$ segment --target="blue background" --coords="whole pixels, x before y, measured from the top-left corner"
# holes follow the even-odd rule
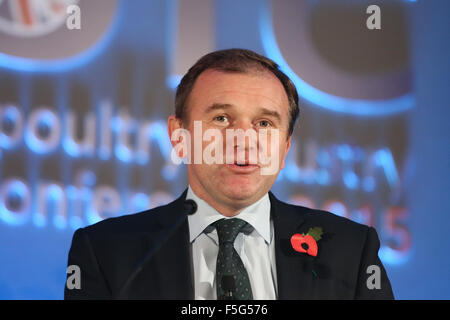
[[[398,263],[384,261],[397,299],[450,299],[450,242],[448,238],[450,205],[449,194],[450,188],[449,107],[450,41],[450,2],[443,0],[412,2],[413,9],[410,30],[410,67],[412,71],[412,88],[415,98],[415,106],[402,116],[407,125],[401,128],[408,137],[408,156],[412,165],[403,190],[403,205],[409,209],[408,228],[412,238],[412,245],[407,259]],[[37,87],[43,82],[44,91],[49,78],[61,84],[62,88],[72,81],[82,94],[92,90],[87,101],[97,104],[99,95],[109,93],[117,104],[126,103],[132,104],[130,111],[134,117],[146,116],[157,119],[163,119],[172,112],[173,91],[166,83],[169,76],[173,26],[176,17],[172,13],[177,1],[118,1],[116,19],[105,42],[77,58],[55,66],[49,66],[44,63],[12,59],[5,55],[0,55],[0,79],[20,79],[33,78]],[[74,228],[55,228],[50,224],[40,227],[31,222],[15,226],[0,219],[0,299],[62,299],[65,282],[67,256]],[[259,4],[255,1],[216,1],[214,9],[216,30],[214,48],[245,47],[267,54],[259,37],[259,16],[254,13]],[[4,151],[2,179],[8,174],[6,164],[18,154],[22,156],[22,163],[29,168],[28,178],[32,179],[32,172],[42,172],[47,179],[58,179],[66,183],[65,179],[43,171],[50,171],[44,162],[59,163],[57,168],[64,172],[77,165],[76,161],[65,157],[57,152],[44,157],[36,156],[21,146],[9,155]],[[113,175],[121,193],[132,178],[130,166],[117,160],[107,162],[83,161],[102,180],[102,173]],[[141,175],[147,179],[138,185],[145,190],[152,190],[157,186],[176,196],[184,189],[186,180],[182,173],[175,177],[152,179],[156,166],[141,169]],[[18,98],[25,112],[32,109],[30,98],[25,95]],[[283,199],[289,200],[287,191],[280,184],[276,187]],[[11,99],[4,91],[0,103]],[[4,80],[0,90],[9,88]],[[64,104],[56,104],[60,110],[64,111]],[[301,121],[308,121],[308,111]],[[305,101],[306,108],[314,108]],[[128,86],[129,90],[121,89]]]

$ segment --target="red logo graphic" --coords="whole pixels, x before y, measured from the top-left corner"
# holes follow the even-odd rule
[[[67,6],[78,3],[78,0],[41,0],[37,1],[29,0],[12,0],[4,1],[0,0],[0,13],[0,30],[6,33],[17,36],[33,37],[47,34],[54,31],[64,24],[66,17],[66,10]]]

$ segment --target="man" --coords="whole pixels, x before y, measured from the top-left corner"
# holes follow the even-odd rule
[[[68,264],[80,266],[81,275],[81,289],[65,289],[65,299],[89,298],[150,299],[393,299],[393,293],[384,268],[378,257],[379,242],[376,230],[326,212],[280,202],[270,190],[284,164],[299,111],[297,93],[293,84],[274,62],[249,50],[231,49],[210,53],[199,60],[183,78],[177,90],[175,105],[176,113],[168,118],[168,131],[177,156],[187,162],[189,186],[178,199],[169,204],[139,213],[109,219],[76,231],[73,238]],[[188,198],[194,200],[197,208],[184,207]],[[262,155],[265,149],[269,157],[251,158],[256,153]],[[255,132],[242,139],[242,132]],[[262,172],[275,163],[275,170]]]

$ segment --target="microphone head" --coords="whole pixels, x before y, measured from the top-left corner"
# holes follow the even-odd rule
[[[234,292],[236,288],[235,285],[235,283],[233,275],[223,275],[221,280],[221,284],[222,288],[225,292],[230,292],[228,291]]]
[[[184,207],[187,212],[188,215],[193,215],[197,210],[197,205],[195,201],[191,199],[186,199],[184,203]]]

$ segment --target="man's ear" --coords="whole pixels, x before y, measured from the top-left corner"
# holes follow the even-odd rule
[[[176,129],[183,128],[182,121],[174,115],[170,115],[168,119],[168,126],[167,124],[169,137],[170,138],[172,146],[174,147],[181,141],[181,137],[178,137],[178,139],[174,141],[172,141],[173,134]]]
[[[292,136],[292,135],[288,137],[290,138],[288,138],[286,147],[284,157],[283,157],[281,165],[280,170],[284,168],[285,166],[285,159],[289,150],[291,146],[291,140]]]

